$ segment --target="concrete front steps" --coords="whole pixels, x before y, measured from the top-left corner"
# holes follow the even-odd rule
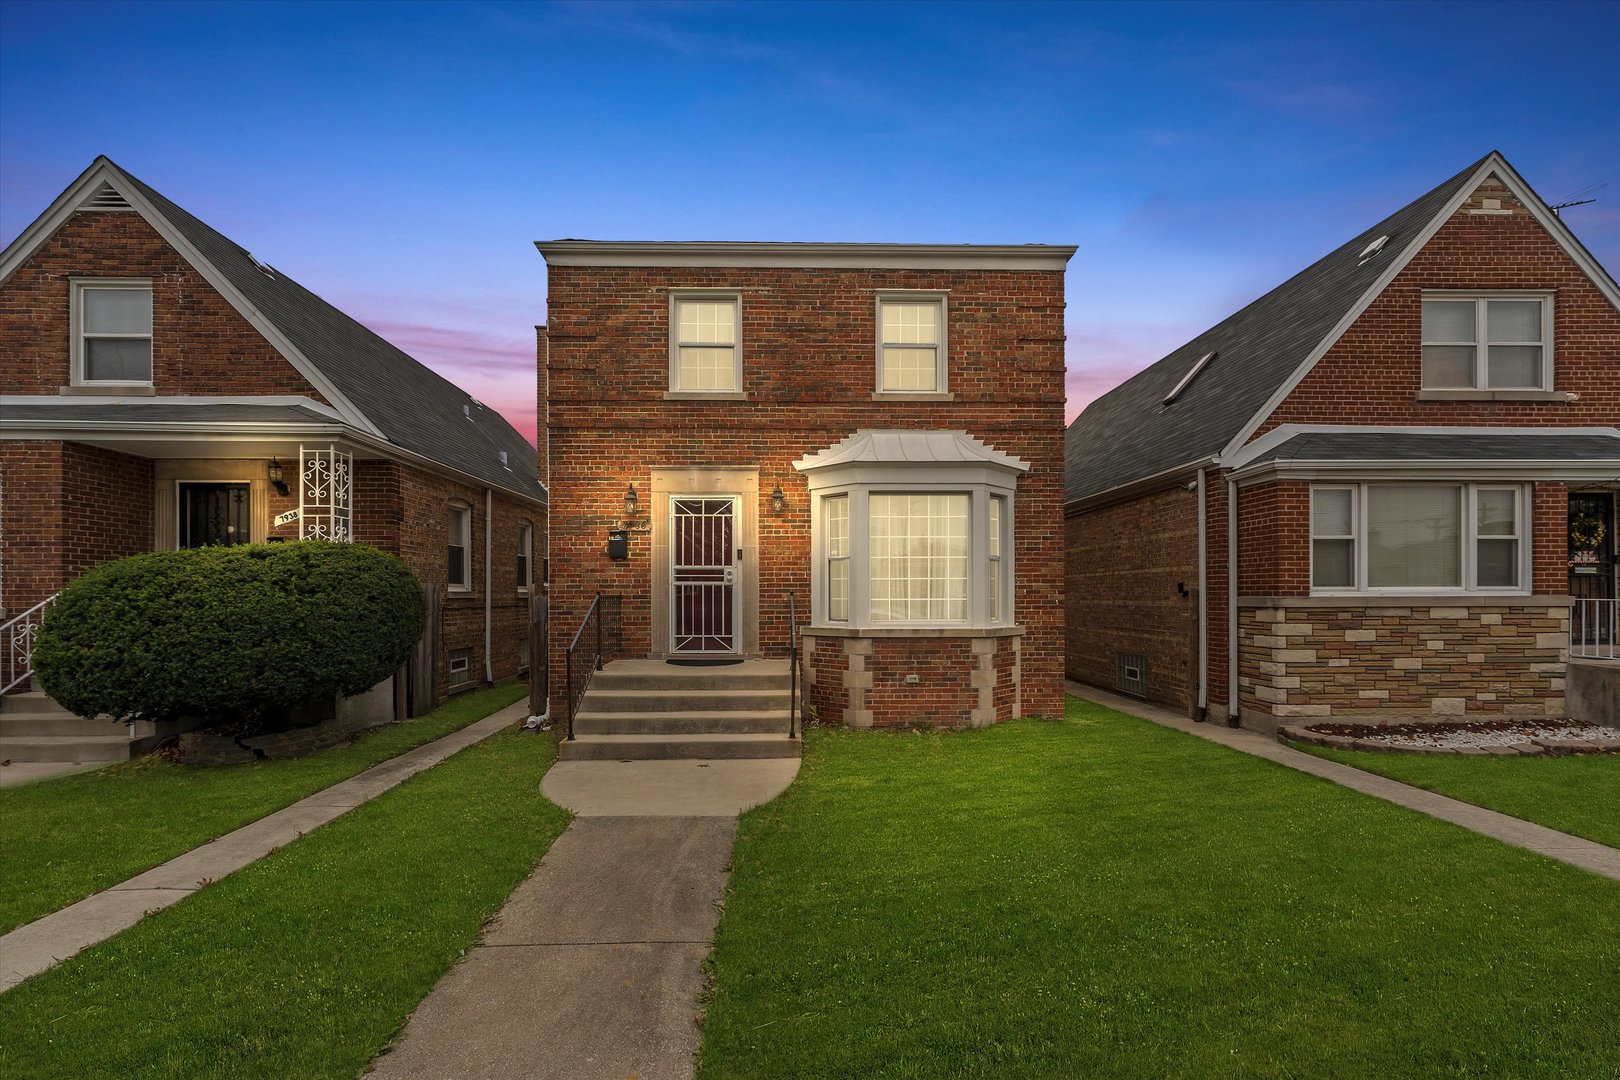
[[[109,720],[80,718],[63,708],[38,689],[0,697],[0,761],[82,763],[123,761],[130,757],[132,743],[127,726]]]
[[[791,687],[787,660],[750,660],[739,664],[701,667],[669,664],[658,660],[615,660],[594,675],[574,723],[575,739],[561,742],[560,760],[750,759],[799,757],[801,740],[788,738]]]

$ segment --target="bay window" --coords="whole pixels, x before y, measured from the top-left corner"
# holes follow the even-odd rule
[[[1422,387],[1426,390],[1552,390],[1551,294],[1528,293],[1491,293],[1476,295],[1426,293],[1422,302]]]
[[[870,614],[871,622],[964,622],[967,617],[968,494],[876,494],[869,496]]]
[[[1381,592],[1520,591],[1528,580],[1526,532],[1527,498],[1523,485],[1461,483],[1393,482],[1313,485],[1311,492],[1311,586],[1317,592]]]

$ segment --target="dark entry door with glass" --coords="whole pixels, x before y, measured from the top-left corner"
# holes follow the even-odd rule
[[[736,499],[731,497],[671,498],[672,523],[671,602],[672,651],[677,654],[737,652],[736,570],[737,540],[735,528]]]
[[[179,545],[184,548],[248,543],[250,539],[249,515],[250,499],[248,484],[204,483],[180,483],[179,488]]]
[[[1576,492],[1569,495],[1569,593],[1576,598],[1611,599],[1615,597],[1616,546],[1613,533],[1614,517],[1614,494],[1606,492]]]

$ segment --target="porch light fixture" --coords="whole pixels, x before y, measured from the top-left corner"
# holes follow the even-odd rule
[[[632,482],[628,487],[627,491],[624,497],[624,507],[627,518],[633,518],[638,505],[638,496]]]
[[[786,501],[785,494],[778,483],[770,495],[770,500],[772,512],[779,514],[785,510],[786,506]]]
[[[272,458],[268,468],[268,479],[271,484],[281,496],[288,496],[289,488],[284,480],[282,467],[277,458]]]

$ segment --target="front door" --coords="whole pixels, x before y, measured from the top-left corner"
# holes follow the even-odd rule
[[[249,513],[251,502],[249,485],[245,483],[180,483],[179,488],[179,508],[178,539],[181,548],[250,543]]]
[[[1575,598],[1610,599],[1615,598],[1616,550],[1614,531],[1614,494],[1605,492],[1576,492],[1569,495],[1569,592]]]
[[[671,496],[670,607],[671,651],[676,654],[725,654],[738,652],[737,571],[741,553],[736,530],[737,500],[735,496]]]

